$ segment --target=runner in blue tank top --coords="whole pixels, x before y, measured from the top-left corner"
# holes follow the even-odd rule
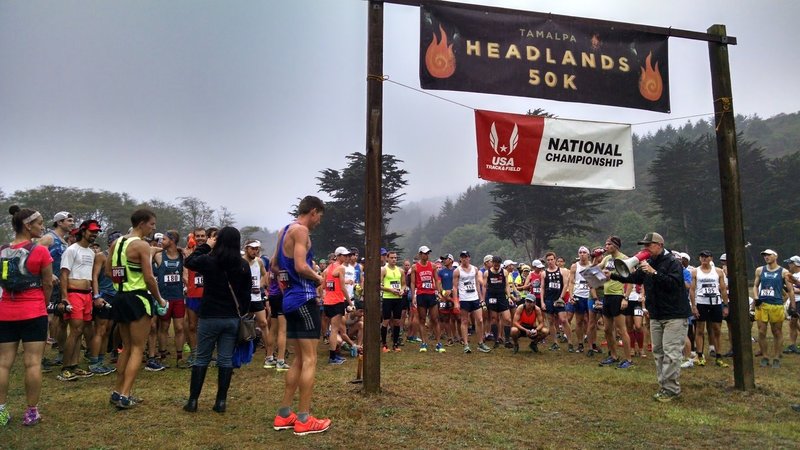
[[[278,271],[278,279],[284,295],[283,308],[287,326],[287,339],[293,339],[296,357],[286,375],[284,395],[273,424],[275,430],[293,429],[296,436],[327,431],[331,424],[330,419],[318,419],[310,416],[310,405],[316,369],[317,354],[316,349],[321,330],[320,311],[316,304],[316,287],[322,283],[322,277],[314,271],[312,264],[313,255],[309,232],[320,224],[324,211],[324,203],[317,197],[307,196],[299,203],[297,221],[286,226],[281,233],[275,254],[272,259],[272,269]],[[299,400],[296,415],[291,408],[295,392],[299,387]]]

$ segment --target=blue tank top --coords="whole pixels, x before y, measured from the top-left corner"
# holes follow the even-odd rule
[[[162,298],[171,300],[184,299],[183,290],[183,283],[182,279],[183,269],[183,260],[180,254],[174,259],[170,259],[165,252],[161,252],[161,257],[162,261],[155,269],[155,277],[157,278],[159,291]]]
[[[783,268],[779,267],[774,271],[768,271],[766,264],[762,269],[759,286],[759,299],[768,304],[775,305],[783,305],[783,291],[784,281],[782,276],[783,274]]]
[[[444,267],[439,270],[439,276],[441,280],[442,288],[444,290],[453,290],[453,270]]]
[[[62,256],[66,249],[68,245],[52,230],[47,233],[53,236],[53,243],[48,248],[50,254],[53,259],[52,268],[53,272],[56,276],[60,276],[61,263]]]
[[[104,296],[104,298],[113,297],[115,296],[117,291],[114,286],[113,282],[110,277],[105,274],[105,270],[100,270],[98,278],[98,285],[100,292],[100,294]],[[103,253],[108,259],[108,251],[104,251]]]
[[[283,251],[285,236],[291,223],[284,228],[278,247],[277,257],[279,270],[278,279],[283,291],[283,309],[284,313],[289,313],[296,310],[309,301],[315,300],[317,295],[315,283],[308,279],[302,277],[296,272],[294,259],[286,256]],[[313,250],[309,247],[306,257],[306,262],[311,268],[313,263]]]
[[[358,263],[356,263],[355,268],[355,282],[356,284],[360,284],[361,280],[361,272],[362,274],[361,265]]]

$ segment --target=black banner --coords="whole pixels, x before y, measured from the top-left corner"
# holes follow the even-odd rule
[[[666,36],[593,25],[583,22],[534,16],[523,11],[485,11],[470,5],[445,6],[439,5],[425,5],[421,7],[420,46],[420,82],[423,89],[478,92],[617,106],[664,112],[670,111],[668,80],[668,40]]]

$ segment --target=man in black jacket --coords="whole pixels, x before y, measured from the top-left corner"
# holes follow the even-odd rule
[[[669,251],[665,251],[663,238],[659,233],[652,232],[647,234],[638,244],[643,246],[652,255],[646,260],[641,262],[637,270],[626,277],[613,273],[606,274],[612,279],[627,283],[643,284],[646,292],[646,305],[650,317],[651,335],[660,389],[654,396],[655,401],[668,402],[680,395],[681,390],[678,379],[680,374],[681,354],[688,326],[687,319],[691,314],[690,304],[686,299],[686,288],[683,281],[683,271],[681,263]]]

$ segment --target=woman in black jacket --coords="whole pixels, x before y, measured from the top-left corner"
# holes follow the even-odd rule
[[[200,308],[197,332],[198,346],[196,357],[192,368],[189,400],[183,409],[189,412],[195,412],[213,350],[217,348],[218,390],[213,410],[220,413],[225,412],[227,393],[233,372],[232,355],[237,342],[240,314],[247,312],[250,299],[251,278],[249,265],[240,255],[241,236],[235,227],[223,227],[215,237],[208,238],[207,243],[199,246],[185,260],[186,267],[202,274],[204,279],[204,290]]]

